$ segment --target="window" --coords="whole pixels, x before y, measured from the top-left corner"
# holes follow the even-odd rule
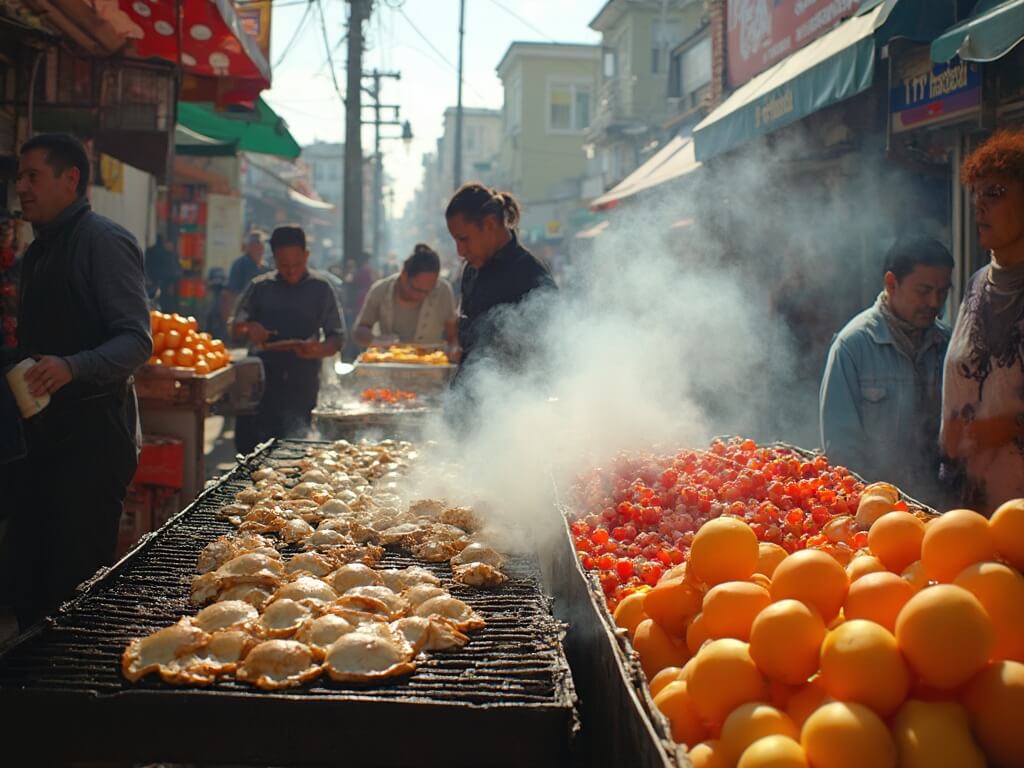
[[[682,99],[682,109],[686,110],[699,106],[711,81],[711,38],[706,36],[673,57],[668,90],[669,95]]]
[[[583,83],[574,83],[556,82],[549,85],[548,94],[548,130],[555,133],[568,132],[580,132],[589,127],[591,114],[591,85]]]
[[[652,23],[651,46],[651,74],[665,74],[670,53],[683,39],[681,22],[674,20],[662,21],[658,19]]]
[[[610,79],[617,77],[617,53],[615,49],[610,48],[603,51],[603,78]]]

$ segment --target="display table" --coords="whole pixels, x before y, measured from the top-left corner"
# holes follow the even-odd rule
[[[135,375],[135,385],[139,401],[142,430],[147,434],[162,435],[182,439],[184,446],[184,468],[182,488],[182,503],[189,503],[203,488],[206,477],[204,455],[205,421],[210,414],[211,406],[224,396],[236,380],[236,369],[230,365],[206,375],[199,376],[187,369],[146,365]]]

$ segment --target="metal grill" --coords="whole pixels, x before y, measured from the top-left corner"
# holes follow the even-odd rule
[[[361,765],[528,765],[565,764],[575,726],[574,693],[561,642],[563,626],[552,617],[535,563],[514,559],[505,570],[510,580],[494,591],[475,590],[452,582],[448,563],[426,564],[389,549],[379,567],[425,566],[441,577],[451,592],[483,614],[487,624],[464,649],[430,655],[413,674],[386,685],[362,686],[341,684],[324,677],[303,687],[268,693],[234,681],[220,681],[206,688],[170,686],[150,677],[134,685],[120,676],[120,657],[126,643],[196,611],[188,596],[198,554],[210,540],[235,529],[214,512],[247,484],[252,471],[267,464],[301,458],[312,444],[279,440],[241,464],[106,573],[100,575],[44,625],[6,650],[0,660],[0,698],[5,712],[14,714],[7,728],[34,759],[114,759],[275,764],[324,764],[352,760]],[[61,738],[54,738],[54,723],[59,721]]]

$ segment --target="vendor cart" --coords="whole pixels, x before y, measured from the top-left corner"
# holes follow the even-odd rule
[[[212,406],[225,396],[236,380],[236,369],[232,364],[205,375],[198,375],[190,369],[145,365],[135,374],[135,385],[140,407],[140,418],[143,431],[148,434],[160,435],[181,439],[184,445],[184,471],[182,481],[182,499],[191,500],[202,490],[206,477],[204,454],[205,420],[210,415]]]

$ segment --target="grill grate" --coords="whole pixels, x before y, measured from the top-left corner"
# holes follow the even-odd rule
[[[191,713],[205,707],[224,723],[249,710],[258,710],[271,728],[291,724],[306,729],[311,719],[328,718],[333,732],[348,732],[345,722],[362,723],[345,755],[369,765],[429,764],[432,756],[449,763],[556,764],[564,759],[574,724],[572,683],[561,645],[562,625],[553,618],[534,562],[513,559],[505,570],[510,580],[494,591],[475,590],[452,582],[448,563],[424,563],[389,548],[379,567],[425,566],[441,578],[450,592],[475,608],[488,621],[465,649],[433,654],[410,676],[372,687],[336,683],[325,676],[305,686],[282,692],[264,692],[234,681],[220,681],[208,687],[170,686],[151,676],[134,685],[120,675],[120,655],[131,638],[150,633],[196,611],[188,599],[198,553],[213,537],[234,531],[232,524],[217,518],[214,512],[246,485],[253,470],[271,463],[279,464],[304,456],[311,443],[277,441],[248,459],[104,575],[100,576],[42,627],[0,656],[0,697],[6,712],[31,712],[38,705],[49,720],[62,713],[81,723],[83,712],[102,712],[104,721],[81,729],[86,744],[58,744],[46,736],[32,744],[33,754],[50,746],[58,756],[102,758],[211,760],[220,751],[212,742],[223,729],[194,725]],[[255,759],[266,764],[336,762],[336,742],[316,739],[291,743],[281,754],[269,754],[263,741]],[[446,746],[435,737],[439,728],[452,733],[451,749],[467,740],[489,746],[489,756],[435,750]],[[124,718],[139,718],[148,710],[158,721],[136,737],[125,737]],[[422,729],[427,744],[417,747],[394,740],[395,728],[404,726],[414,733]],[[172,739],[153,739],[152,728],[165,726],[178,734]],[[32,722],[11,723],[9,733],[32,731]],[[375,726],[381,740],[375,746],[369,737]],[[370,713],[383,709],[392,714],[375,718]],[[232,762],[239,763],[238,751],[230,751]]]

